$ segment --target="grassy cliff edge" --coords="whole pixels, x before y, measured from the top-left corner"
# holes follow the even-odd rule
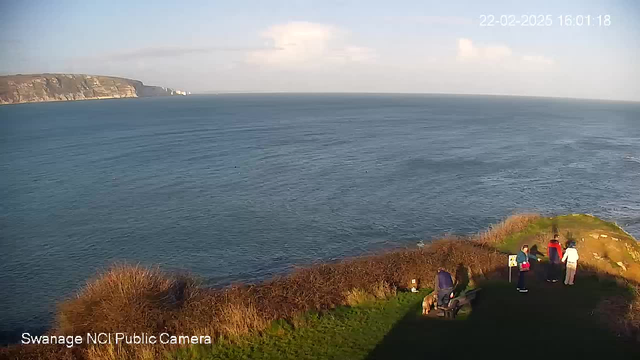
[[[92,280],[72,298],[60,304],[53,334],[67,335],[84,334],[88,332],[209,335],[215,340],[213,345],[106,345],[84,346],[69,349],[53,345],[18,345],[0,350],[0,357],[15,358],[92,359],[192,358],[385,358],[400,354],[407,358],[418,358],[456,346],[458,337],[475,346],[466,350],[482,351],[482,345],[499,334],[501,347],[507,349],[519,344],[519,334],[512,318],[525,318],[530,342],[542,341],[551,333],[562,339],[564,328],[590,341],[587,356],[596,352],[627,354],[633,351],[632,341],[640,339],[640,247],[636,240],[616,225],[588,215],[568,215],[549,218],[531,214],[515,215],[479,234],[465,238],[437,240],[421,249],[399,250],[377,255],[347,259],[337,263],[312,266],[261,284],[236,286],[223,289],[202,288],[196,279],[137,266],[116,266]],[[551,287],[538,278],[545,273],[542,265],[530,273],[531,292],[523,297],[507,281],[506,254],[513,253],[524,243],[545,255],[547,240],[557,232],[563,241],[576,241],[581,257],[576,288]],[[454,321],[422,318],[419,314],[420,302],[431,287],[435,272],[441,265],[461,279],[462,288],[482,286],[482,296],[469,314]],[[411,279],[417,279],[421,292],[417,294],[404,291],[411,287]],[[566,347],[559,346],[557,352],[566,351]]]

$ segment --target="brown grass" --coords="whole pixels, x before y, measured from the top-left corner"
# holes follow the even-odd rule
[[[163,272],[156,268],[145,268],[140,266],[116,265],[98,277],[88,282],[75,297],[60,304],[58,310],[56,332],[64,335],[85,334],[89,332],[103,332],[107,333],[122,332],[136,332],[155,333],[162,332],[186,299],[195,291],[195,282],[189,278],[172,276]]]
[[[121,346],[112,344],[107,344],[103,345],[94,345],[87,348],[84,356],[85,356],[87,360],[117,360],[124,359],[147,360],[153,360],[159,357],[160,353],[159,349],[152,345]]]
[[[210,335],[214,340],[220,337],[232,339],[264,329],[274,319],[284,319],[294,322],[302,313],[312,310],[322,312],[343,305],[354,305],[395,295],[396,289],[406,289],[411,279],[417,279],[421,287],[432,287],[437,267],[444,267],[454,274],[465,276],[470,272],[475,278],[488,274],[504,262],[501,255],[492,249],[468,240],[442,240],[422,249],[394,251],[378,255],[354,258],[331,264],[323,264],[299,269],[291,274],[258,285],[238,286],[222,289],[207,289],[196,286],[196,281],[183,277],[176,277],[153,268],[117,265],[91,281],[74,297],[60,304],[57,316],[57,325],[53,332],[57,334],[84,334],[88,332],[117,332],[157,334],[164,332],[181,335]],[[124,346],[97,346],[86,348],[72,357],[94,360],[125,359],[146,359],[160,356],[166,347]],[[16,346],[13,351],[24,347]],[[54,359],[63,357],[48,356]]]
[[[228,303],[222,308],[218,326],[220,335],[229,338],[233,338],[241,336],[251,332],[263,330],[268,325],[268,321],[263,317],[259,313],[253,304],[250,302],[246,305],[240,302],[231,302],[233,303]]]
[[[358,288],[351,289],[345,292],[345,304],[351,306],[355,306],[377,300],[387,299],[388,298],[396,295],[396,288],[385,281],[380,281],[373,285],[370,291]]]
[[[0,347],[0,359],[23,360],[40,360],[44,359],[65,360],[85,359],[84,353],[82,350],[65,348],[65,346],[55,345],[27,345],[23,346],[17,345],[6,347]]]
[[[88,332],[117,332],[158,334],[162,332],[180,335],[210,335],[214,340],[222,337],[231,339],[262,330],[273,320],[284,319],[303,327],[304,321],[300,315],[308,311],[322,312],[343,305],[357,305],[363,302],[395,295],[396,289],[405,290],[411,287],[411,279],[415,279],[421,288],[433,287],[434,276],[440,266],[459,277],[477,281],[489,276],[507,276],[495,270],[504,268],[504,256],[487,244],[497,243],[514,232],[522,230],[539,216],[534,214],[514,215],[477,236],[477,241],[458,239],[437,241],[422,249],[398,250],[377,255],[357,257],[330,264],[321,264],[299,269],[290,274],[257,285],[237,286],[221,289],[209,289],[198,287],[196,281],[188,277],[178,277],[153,268],[118,265],[89,282],[75,297],[59,305],[56,328],[52,331],[57,334],[84,334]],[[71,356],[68,351],[61,355],[46,356],[52,359],[68,358],[98,360],[115,359],[143,359],[162,356],[163,346],[99,347],[77,349]],[[0,356],[24,351],[25,347],[15,346],[0,351]]]
[[[377,299],[386,299],[396,295],[396,288],[393,286],[387,283],[387,282],[382,281],[374,285],[372,292],[373,296]]]
[[[345,292],[345,303],[350,306],[355,306],[370,302],[376,298],[371,294],[361,289],[355,288]]]
[[[481,232],[476,235],[475,239],[484,244],[498,244],[511,234],[524,230],[529,225],[540,218],[540,215],[535,213],[514,214],[498,224],[492,225],[486,230]]]

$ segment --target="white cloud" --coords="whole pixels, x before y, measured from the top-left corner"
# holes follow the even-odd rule
[[[516,53],[509,47],[503,44],[479,45],[474,44],[472,40],[465,38],[459,38],[457,42],[457,60],[461,63],[477,66],[491,66],[506,70],[521,71],[538,71],[547,69],[554,64],[554,60],[546,56],[529,54],[530,55],[521,55]]]
[[[483,54],[485,58],[489,60],[496,61],[506,58],[510,57],[512,55],[512,51],[509,47],[502,45],[496,46],[489,46],[483,49]]]
[[[347,33],[343,30],[331,25],[307,22],[290,22],[285,24],[273,25],[261,33],[262,37],[267,39],[268,46],[274,49],[252,51],[248,53],[248,62],[262,65],[295,67],[306,66],[323,66],[340,64],[369,62],[376,57],[375,51],[369,48],[348,44]]]
[[[165,47],[148,47],[122,51],[98,54],[78,58],[83,60],[122,61],[128,61],[142,59],[147,59],[154,60],[165,58],[183,57],[189,55],[205,55],[208,53],[220,53],[224,52],[235,53],[244,53],[248,51],[273,50],[279,50],[275,48],[262,47],[258,48],[238,47],[174,47],[169,46]]]
[[[504,45],[475,46],[471,39],[461,38],[458,41],[458,60],[465,61],[473,60],[471,61],[499,61],[508,58],[512,55],[512,50],[508,47]]]
[[[349,62],[368,62],[372,60],[377,56],[375,51],[372,49],[364,47],[352,46],[348,46],[344,49],[345,57]]]
[[[461,37],[458,41],[458,60],[472,59],[477,58],[479,53],[478,49],[474,46],[472,41]]]
[[[521,58],[526,62],[532,63],[536,64],[551,65],[554,63],[553,59],[544,56],[538,55],[525,55]]]

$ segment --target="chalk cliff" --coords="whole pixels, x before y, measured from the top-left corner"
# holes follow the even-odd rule
[[[64,101],[98,99],[123,98],[182,95],[186,95],[185,92],[168,88],[144,85],[141,81],[117,77],[76,74],[32,74],[30,75],[22,75],[0,76],[0,104],[10,104],[34,102]]]

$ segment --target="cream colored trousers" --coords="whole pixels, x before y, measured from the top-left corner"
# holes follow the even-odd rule
[[[567,262],[566,271],[566,275],[564,283],[566,285],[573,285],[574,283],[574,279],[577,267],[577,263],[575,263]]]

